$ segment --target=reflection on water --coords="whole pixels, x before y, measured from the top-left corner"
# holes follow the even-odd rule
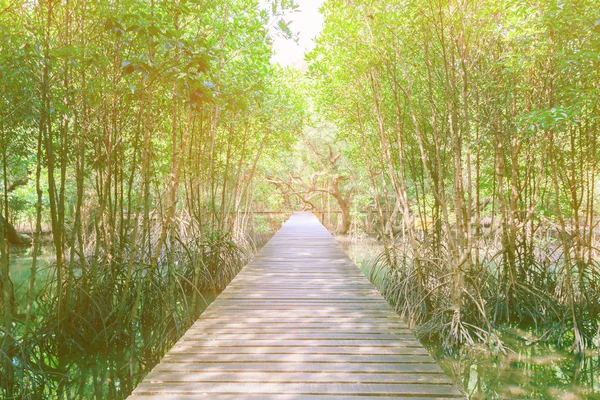
[[[534,341],[528,332],[520,332],[504,326],[505,333],[500,336],[506,346],[507,354],[492,355],[487,348],[464,349],[454,354],[441,348],[438,343],[424,343],[439,364],[466,391],[468,399],[558,399],[565,400],[588,399],[600,399],[600,349],[589,350],[585,357],[576,357],[567,350],[558,348],[553,344],[542,341]],[[350,257],[366,276],[370,276],[373,261],[381,254],[383,246],[372,238],[353,240],[340,236],[336,238]],[[524,340],[528,336],[530,341]]]
[[[486,349],[473,349],[455,354],[449,354],[434,343],[428,345],[430,351],[445,370],[461,383],[471,399],[600,399],[600,360],[597,351],[590,351],[587,357],[577,357],[565,350],[559,349],[549,343],[527,343],[508,334],[501,336],[507,347],[507,354],[493,357]]]
[[[348,255],[367,277],[370,277],[371,273],[371,269],[373,262],[383,251],[383,247],[382,243],[372,238],[363,238],[357,239],[342,235],[337,235],[336,239]]]
[[[17,312],[24,312],[25,302],[30,281],[32,261],[32,255],[29,249],[25,253],[17,254],[11,254],[9,264],[10,278],[13,284],[14,290],[14,295],[16,300],[15,305],[17,308]],[[51,266],[53,259],[52,252],[48,249],[42,249],[41,253],[37,256],[35,280],[34,293],[34,297],[38,295],[42,289],[53,276],[54,270]]]

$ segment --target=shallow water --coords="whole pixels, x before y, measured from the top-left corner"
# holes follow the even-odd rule
[[[600,399],[600,350],[591,348],[585,357],[578,357],[566,350],[558,348],[552,344],[545,342],[525,341],[519,338],[532,336],[527,332],[518,332],[506,327],[507,333],[501,336],[508,353],[492,356],[487,349],[464,349],[456,354],[452,354],[441,347],[439,343],[423,343],[441,366],[459,385],[469,399],[558,399],[565,400],[588,399]],[[343,236],[336,237],[346,252],[366,276],[370,276],[374,261],[382,252],[383,246],[373,238],[357,239],[349,239]]]
[[[15,297],[16,301],[15,304],[18,313],[24,311],[25,304],[31,273],[32,255],[28,249],[26,253],[11,254],[9,264],[10,278],[13,284]],[[53,259],[52,251],[42,249],[41,253],[37,256],[34,293],[34,297],[39,293],[54,274],[54,270],[51,266]]]

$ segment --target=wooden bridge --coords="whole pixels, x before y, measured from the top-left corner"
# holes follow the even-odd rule
[[[257,255],[238,275],[134,391],[130,400],[160,399],[175,400],[208,399],[254,400],[265,399],[361,399],[415,398],[421,400],[461,398],[461,394],[388,304],[349,258],[328,231],[309,213],[298,213],[293,215]]]

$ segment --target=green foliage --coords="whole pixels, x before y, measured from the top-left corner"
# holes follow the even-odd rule
[[[337,126],[339,138],[345,142],[352,168],[364,168],[358,176],[370,182],[372,207],[385,219],[377,222],[387,248],[380,261],[385,293],[403,315],[426,336],[437,338],[449,348],[486,342],[491,347],[498,343],[496,329],[507,324],[525,327],[581,353],[593,345],[599,322],[598,297],[598,178],[598,103],[599,62],[598,0],[535,2],[507,1],[356,1],[350,3],[326,1],[323,7],[325,26],[315,50],[308,56],[310,76],[314,79],[318,110]]]
[[[8,219],[34,228],[33,258],[26,296],[15,299],[9,274],[9,256],[0,240],[2,261],[0,302],[3,318],[0,348],[0,398],[124,398],[205,306],[203,296],[223,289],[245,262],[254,245],[245,235],[247,220],[242,212],[252,210],[256,178],[271,161],[291,146],[304,121],[302,100],[288,81],[289,73],[269,64],[272,51],[268,23],[296,7],[292,1],[273,1],[273,16],[257,0],[227,1],[167,1],[126,0],[86,2],[0,2],[0,156],[2,160],[0,193],[8,193],[8,203],[0,198],[0,215],[8,211]],[[42,242],[51,240],[55,261],[52,277],[38,303],[33,289],[40,276],[36,259]],[[284,21],[279,28],[287,36],[293,33]]]

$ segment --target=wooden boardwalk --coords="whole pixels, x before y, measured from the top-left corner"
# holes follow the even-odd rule
[[[339,244],[311,213],[298,213],[293,215],[257,255],[238,275],[134,391],[130,400],[156,399],[179,400],[204,399],[252,400],[267,399],[370,399],[413,398],[421,400],[462,398],[461,394],[382,297],[344,252]]]

